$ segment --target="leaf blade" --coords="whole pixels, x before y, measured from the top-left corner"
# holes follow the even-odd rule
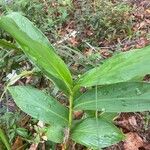
[[[127,52],[123,52],[119,54],[115,55],[111,58],[107,60],[100,66],[89,71],[82,75],[76,83],[76,88],[82,86],[91,87],[89,86],[100,85],[112,84],[116,83],[130,81],[130,80],[135,81],[140,81],[143,76],[149,73],[150,73],[150,66],[150,46],[148,46],[142,49],[132,50]]]
[[[112,121],[117,118],[119,114],[115,112],[114,113],[104,112],[105,113],[101,113],[99,117],[100,117],[108,121]]]
[[[56,143],[63,143],[64,135],[65,137],[64,132],[65,128],[59,125],[54,125],[56,126],[49,126],[47,129],[46,135],[48,139],[48,140],[52,141]]]
[[[15,102],[19,108],[34,118],[35,118],[49,124],[56,124],[60,123],[60,125],[66,126],[68,123],[68,109],[60,104],[59,102],[50,96],[35,88],[28,86],[11,86],[13,87],[8,87],[8,89],[12,96]]]
[[[68,94],[71,90],[72,86],[72,78],[70,72],[65,64],[61,58],[56,54],[55,50],[49,42],[47,38],[26,18],[22,16],[18,13],[12,13],[8,15],[1,17],[0,22],[0,27],[7,31],[9,33],[14,37],[21,47],[23,51],[31,60],[33,62],[54,82],[60,89],[64,91]]]
[[[103,119],[98,119],[98,121],[96,121],[96,118],[89,118],[84,120],[80,123],[73,129],[71,137],[75,142],[82,144],[88,147],[97,148],[102,148],[107,147],[113,144],[115,144],[120,141],[124,139],[124,137],[120,130],[117,128],[112,124],[108,122]]]
[[[5,134],[3,130],[0,128],[0,138],[3,143],[7,149],[7,150],[11,150],[11,146],[8,141],[8,139]]]
[[[110,112],[128,112],[145,111],[150,110],[150,84],[148,83],[133,82],[129,83],[128,82],[126,83],[120,83],[109,85],[103,86],[98,88],[97,97],[97,109],[101,111]],[[76,110],[80,109],[85,110],[95,110],[96,108],[95,89],[92,89],[88,91],[75,100],[74,105],[74,109]]]

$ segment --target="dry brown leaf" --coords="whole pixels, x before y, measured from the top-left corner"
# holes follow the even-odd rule
[[[16,149],[23,150],[24,150],[23,145],[23,139],[22,141],[21,137],[17,136],[17,138],[16,138],[14,143],[11,149],[14,150],[18,150]]]
[[[146,46],[146,44],[147,46],[149,42],[146,38],[142,37],[137,41],[136,48],[142,48]]]
[[[144,28],[146,26],[146,22],[144,21],[143,21],[139,23],[139,25],[138,29]]]
[[[112,54],[107,50],[101,50],[100,53],[104,58],[108,58],[112,56]]]
[[[73,37],[69,39],[69,43],[70,42],[72,46],[74,46],[78,45],[78,42],[76,38],[74,37]]]
[[[92,55],[93,51],[90,47],[89,49],[86,48],[83,53],[85,54],[83,55],[88,57]]]
[[[150,24],[150,19],[145,19],[146,23]]]
[[[146,12],[150,14],[150,9],[147,9]]]
[[[116,122],[119,127],[123,128],[123,130],[125,133],[130,132],[137,131],[141,129],[141,126],[139,126],[139,122],[141,122],[141,118],[139,118],[139,116],[134,114],[133,116],[133,114],[123,113],[122,113],[120,117],[120,118],[117,119],[117,122]]]
[[[146,144],[144,144],[143,148],[144,146],[144,150],[150,150],[150,143]]]
[[[136,133],[131,132],[126,134],[126,139],[124,143],[124,149],[127,150],[139,150],[139,148],[143,146],[143,141],[141,137]]]
[[[30,150],[37,150],[38,144],[36,143],[35,145],[35,143],[31,145],[29,149]]]
[[[93,35],[93,32],[90,30],[86,30],[86,34],[89,36]]]
[[[132,127],[137,127],[138,126],[137,123],[135,116],[131,116],[131,118],[130,116],[128,120],[130,124]]]

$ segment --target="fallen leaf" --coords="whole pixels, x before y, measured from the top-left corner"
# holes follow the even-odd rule
[[[131,116],[131,118],[130,116],[128,120],[131,126],[136,127],[138,126],[137,123],[135,116]]]
[[[145,39],[147,38],[142,37],[137,41],[136,48],[142,48],[146,46],[149,42],[149,40]]]
[[[78,44],[78,42],[76,38],[74,37],[73,37],[69,39],[69,41],[72,45],[73,46],[79,45]]]
[[[111,54],[108,50],[101,50],[100,53],[102,56],[102,57],[107,58],[111,57],[112,56],[112,52]]]
[[[129,132],[133,132],[141,130],[142,127],[141,126],[142,117],[141,119],[139,115],[138,117],[138,114],[134,114],[122,113],[118,119],[117,118],[117,122],[116,122],[119,127],[123,128],[123,130],[125,133]]]
[[[140,22],[138,30],[139,29],[144,28],[146,26],[146,22],[145,21],[141,21],[143,22]]]
[[[143,150],[150,150],[150,143],[146,143],[148,144],[144,144],[143,148],[145,149]]]
[[[92,55],[93,51],[90,47],[89,49],[86,48],[83,53],[84,53],[84,56],[88,57]]]
[[[21,137],[17,136],[17,138],[16,138],[14,143],[12,147],[12,150],[18,150],[16,149],[23,150],[24,150],[23,145],[23,139],[22,141]]]
[[[31,145],[29,149],[30,150],[37,150],[38,144],[35,144],[35,143]]]
[[[127,150],[139,150],[139,148],[143,146],[143,141],[141,137],[136,133],[132,132],[128,133],[126,135],[126,140],[124,142],[124,149]]]
[[[150,9],[147,9],[146,12],[150,14]]]

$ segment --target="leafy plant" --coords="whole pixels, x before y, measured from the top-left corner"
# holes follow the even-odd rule
[[[49,140],[59,143],[63,143],[66,149],[69,145],[68,141],[72,139],[73,141],[94,149],[103,148],[122,141],[124,137],[123,133],[116,127],[113,124],[109,119],[104,119],[107,117],[98,116],[99,112],[105,112],[109,113],[143,111],[150,110],[150,84],[148,83],[142,82],[143,76],[150,73],[150,47],[145,47],[145,48],[117,54],[105,62],[100,66],[96,67],[82,75],[78,79],[74,81],[68,68],[61,58],[57,55],[55,50],[48,40],[29,20],[18,13],[14,12],[6,16],[2,16],[0,20],[0,27],[9,33],[15,39],[22,49],[22,50],[31,61],[40,68],[43,73],[61,90],[68,96],[69,108],[64,106],[51,96],[31,86],[10,86],[8,89],[19,108],[31,116],[46,123],[47,125],[47,132],[45,133]],[[83,118],[77,121],[73,119],[73,113],[78,110],[95,111],[95,116]],[[84,93],[79,92],[80,87],[86,87],[87,91]]]

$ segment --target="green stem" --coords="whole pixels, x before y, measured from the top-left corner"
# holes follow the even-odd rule
[[[70,130],[72,125],[73,115],[73,94],[71,93],[69,97],[69,116],[68,129],[70,135]],[[62,148],[63,150],[67,150],[69,145],[69,136],[68,136],[66,141],[63,143],[63,147]]]
[[[72,125],[73,115],[73,98],[72,93],[69,98],[69,127],[68,125],[69,129],[70,129]]]

